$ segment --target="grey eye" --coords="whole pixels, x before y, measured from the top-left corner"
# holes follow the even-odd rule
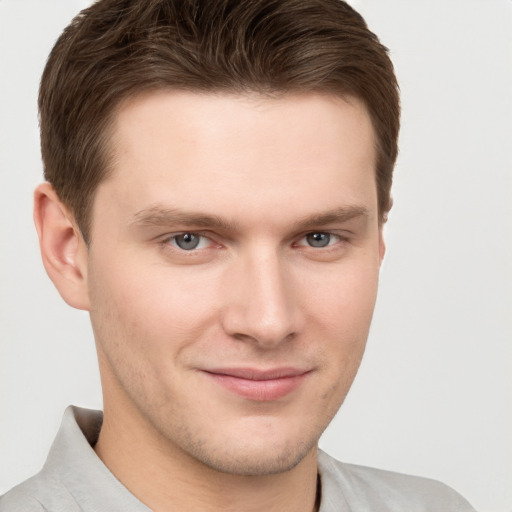
[[[306,236],[307,243],[312,247],[324,247],[328,246],[331,240],[331,234],[322,232],[314,232],[316,233],[311,233]]]
[[[186,250],[192,250],[197,248],[200,242],[201,237],[193,233],[183,233],[174,237],[175,244],[181,249]]]

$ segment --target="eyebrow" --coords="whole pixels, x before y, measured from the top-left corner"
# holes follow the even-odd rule
[[[191,226],[198,228],[215,228],[230,232],[234,232],[239,230],[240,226],[238,222],[228,220],[216,215],[211,215],[199,212],[185,211],[178,208],[164,208],[160,206],[153,206],[142,210],[134,214],[133,219],[130,224],[148,226],[170,226],[174,225]],[[355,218],[360,217],[368,218],[369,212],[367,208],[360,206],[348,206],[334,209],[319,213],[306,216],[293,223],[292,229],[296,231],[300,231],[330,224],[343,223]]]
[[[238,223],[225,220],[219,216],[190,211],[186,211],[176,208],[163,208],[159,206],[154,206],[149,208],[138,211],[134,216],[131,224],[153,226],[170,226],[174,225],[193,226],[200,228],[215,228],[227,231],[235,231],[239,228]]]
[[[368,209],[362,206],[350,205],[352,206],[342,207],[324,212],[307,216],[295,222],[293,226],[295,230],[300,231],[317,226],[323,226],[331,224],[336,224],[343,223],[355,218],[362,217],[368,220],[369,214]]]

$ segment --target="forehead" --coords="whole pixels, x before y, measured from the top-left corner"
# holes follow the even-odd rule
[[[121,151],[126,150],[128,145],[139,150],[148,147],[147,141],[151,138],[151,145],[160,144],[161,149],[167,147],[173,151],[171,136],[184,149],[199,149],[199,142],[204,150],[229,142],[233,150],[222,156],[235,155],[240,143],[259,149],[260,156],[269,150],[274,150],[278,147],[287,148],[288,144],[307,139],[310,143],[308,148],[295,147],[296,152],[318,150],[318,156],[334,154],[331,144],[337,145],[344,141],[347,145],[358,146],[374,138],[373,129],[366,107],[359,99],[350,96],[342,97],[329,94],[311,93],[270,96],[254,93],[241,95],[222,93],[199,93],[180,91],[158,91],[139,95],[122,102],[115,118],[113,132],[116,148]]]
[[[365,107],[357,99],[318,94],[291,94],[274,97],[258,95],[204,94],[174,91],[153,93],[134,98],[122,105],[115,120],[112,139],[115,156],[112,175],[99,188],[110,188],[111,199],[122,201],[125,208],[135,211],[154,206],[189,207],[216,215],[224,211],[235,215],[246,208],[261,212],[268,208],[275,210],[285,205],[298,209],[300,204],[329,202],[332,209],[339,207],[339,203],[356,204],[362,201],[372,203],[376,196],[375,183],[375,138],[371,122]]]

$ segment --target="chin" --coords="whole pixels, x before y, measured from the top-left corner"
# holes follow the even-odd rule
[[[221,448],[215,448],[204,444],[194,447],[188,446],[188,452],[193,458],[208,467],[216,471],[228,474],[242,476],[262,476],[283,473],[291,470],[295,467],[309,454],[316,450],[317,444],[317,439],[309,443],[296,440],[278,443],[274,440],[261,438],[256,442],[245,443],[235,442],[228,442]]]

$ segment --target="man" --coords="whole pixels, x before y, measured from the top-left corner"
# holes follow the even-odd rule
[[[54,46],[42,78],[40,96],[42,151],[47,181],[35,192],[35,218],[45,268],[67,304],[89,311],[96,341],[104,398],[104,413],[69,408],[43,471],[1,498],[0,510],[276,510],[283,511],[394,510],[470,511],[470,505],[452,490],[434,481],[341,464],[317,449],[318,438],[341,405],[354,378],[363,353],[376,297],[379,269],[385,250],[381,229],[391,206],[390,185],[397,149],[399,107],[396,81],[385,49],[352,9],[339,0],[293,1],[99,1],[77,17]]]

